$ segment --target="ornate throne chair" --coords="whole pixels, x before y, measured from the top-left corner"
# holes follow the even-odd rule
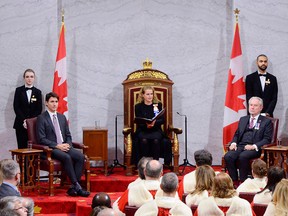
[[[146,85],[153,86],[158,97],[162,103],[164,108],[166,108],[165,114],[165,122],[162,128],[167,135],[171,141],[172,145],[173,165],[173,171],[178,174],[179,172],[179,147],[178,134],[182,134],[182,129],[178,128],[174,128],[172,123],[173,119],[172,102],[172,86],[174,83],[169,79],[168,75],[163,72],[158,70],[152,69],[152,62],[147,60],[143,64],[144,68],[140,70],[135,71],[129,74],[123,82],[124,98],[124,127],[123,131],[124,137],[124,162],[126,166],[126,175],[132,175],[132,169],[133,165],[131,159],[132,161],[132,136],[136,129],[136,124],[134,124],[134,106],[137,102],[138,95],[141,88]]]

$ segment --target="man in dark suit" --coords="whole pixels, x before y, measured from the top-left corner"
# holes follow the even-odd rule
[[[35,78],[35,73],[32,69],[28,69],[24,72],[23,76],[25,83],[23,86],[16,88],[13,105],[16,116],[13,127],[15,129],[18,146],[19,149],[27,148],[27,144],[28,138],[27,132],[26,119],[29,118],[36,117],[41,114],[42,110],[42,96],[41,91],[33,86]]]
[[[19,164],[15,161],[11,159],[5,159],[0,162],[0,169],[1,175],[3,179],[3,183],[0,186],[0,199],[5,198],[3,197],[14,196],[19,197],[19,200],[28,211],[28,215],[34,216],[34,202],[31,198],[21,197],[21,195],[18,189],[18,187],[20,183],[20,169]]]
[[[249,111],[250,115],[246,116],[240,118],[238,126],[232,141],[229,147],[229,151],[225,155],[224,157],[229,174],[233,181],[235,185],[238,184],[238,176],[236,164],[238,161],[238,165],[240,177],[240,181],[242,182],[247,179],[249,173],[251,169],[250,164],[250,159],[256,158],[260,157],[261,153],[261,148],[262,146],[271,142],[273,131],[272,123],[271,120],[261,115],[260,114],[263,107],[263,102],[261,98],[257,97],[251,97],[249,101]]]
[[[72,184],[70,188],[67,192],[68,195],[73,196],[81,196],[86,197],[90,195],[90,193],[82,189],[79,183],[80,181],[84,164],[84,155],[80,152],[72,147],[72,138],[69,129],[67,120],[65,116],[57,112],[59,97],[55,92],[51,92],[46,95],[45,99],[45,103],[47,107],[47,111],[46,111],[37,117],[37,121],[36,128],[38,141],[43,145],[49,146],[52,150],[52,158],[56,159],[62,162],[64,169],[68,176]]]
[[[268,66],[268,59],[266,55],[262,54],[257,57],[257,61],[258,71],[255,72],[247,76],[246,79],[245,83],[246,89],[246,101],[248,102],[251,97],[256,96],[262,98],[263,102],[263,107],[262,112],[266,114],[265,115],[273,117],[273,113],[277,102],[278,88],[277,81],[276,77],[266,71],[266,70]]]

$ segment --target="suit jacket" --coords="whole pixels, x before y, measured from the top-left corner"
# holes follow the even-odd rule
[[[4,183],[3,182],[0,186],[0,199],[7,196],[20,196],[20,195],[19,191],[17,191],[9,185],[8,185]]]
[[[41,114],[42,110],[42,94],[40,90],[34,87],[32,89],[30,103],[28,103],[28,100],[25,87],[23,84],[23,86],[16,88],[15,94],[14,97],[13,105],[16,116],[13,127],[15,129],[24,127],[23,126],[23,121],[28,118],[31,118],[36,117]]]
[[[260,147],[271,142],[273,133],[273,128],[271,120],[267,118],[264,116],[260,115],[258,118],[257,123],[259,124],[259,128],[254,127],[253,132],[253,143],[251,144],[256,144],[259,150],[260,149],[262,148]],[[248,116],[241,117],[239,121],[238,127],[234,135],[232,142],[236,142],[238,145],[241,141],[244,133],[250,119],[250,115],[246,115]]]
[[[271,114],[269,115],[272,116],[277,102],[278,89],[278,86],[276,77],[269,73],[267,73],[266,77],[266,81],[265,85],[264,92],[262,91],[261,82],[258,73],[258,71],[255,72],[249,75],[247,75],[245,84],[246,88],[246,95],[247,105],[249,100],[249,99],[254,96],[255,96],[259,97],[263,99],[263,108],[262,112]]]
[[[57,139],[54,127],[48,111],[46,111],[37,117],[36,130],[38,142],[43,145],[49,146],[51,148],[55,148],[57,144]],[[57,112],[57,116],[64,143],[69,143],[72,147],[72,139],[67,120],[65,116]]]

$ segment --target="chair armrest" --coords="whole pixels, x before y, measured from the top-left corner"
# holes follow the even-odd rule
[[[43,150],[44,152],[48,151],[52,151],[52,149],[47,146],[39,144],[34,144],[33,142],[32,147],[34,149]]]
[[[276,146],[276,143],[268,143],[270,144],[266,144],[261,147],[261,154],[260,159],[262,159],[262,161],[265,157],[265,153],[264,148],[271,147],[272,146]]]
[[[51,159],[51,154],[53,149],[48,147],[48,146],[43,145],[39,144],[37,144],[33,143],[32,146],[33,149],[43,150],[44,153],[46,153],[47,158],[49,161],[53,159]]]
[[[182,134],[183,131],[182,128],[176,128],[171,125],[168,126],[168,131],[174,132],[174,133],[178,134]]]
[[[79,149],[88,148],[88,146],[86,146],[82,143],[74,142],[72,142],[72,146],[75,148]]]
[[[124,136],[126,136],[132,132],[132,128],[131,127],[127,127],[123,129],[122,132]]]

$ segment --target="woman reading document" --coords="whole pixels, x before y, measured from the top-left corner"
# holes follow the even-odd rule
[[[162,103],[158,99],[156,95],[153,87],[149,86],[145,86],[141,88],[139,93],[138,102],[135,106],[135,123],[137,124],[136,135],[139,145],[139,158],[144,157],[142,156],[148,157],[152,157],[157,160],[158,160],[160,156],[160,152],[161,142],[164,137],[165,137],[164,133],[161,128],[161,125],[164,124],[164,115],[159,115],[153,122],[147,121],[136,121],[143,118],[148,119],[152,119],[161,112],[162,108]]]

